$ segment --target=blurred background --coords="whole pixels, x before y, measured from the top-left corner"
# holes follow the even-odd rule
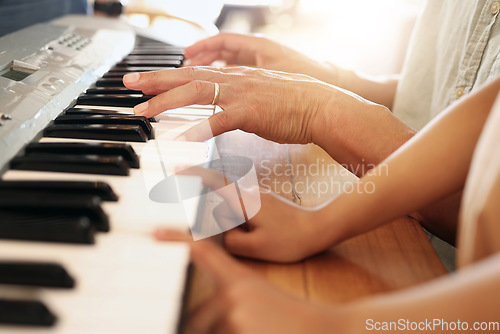
[[[398,73],[401,68],[411,33],[417,17],[425,0],[359,0],[355,1],[333,0],[187,0],[178,1],[158,0],[130,0],[124,3],[126,16],[129,22],[139,27],[151,29],[177,44],[188,45],[202,38],[215,34],[218,30],[245,33],[260,33],[302,52],[316,59],[330,61],[345,67],[363,71],[369,74],[385,74]]]

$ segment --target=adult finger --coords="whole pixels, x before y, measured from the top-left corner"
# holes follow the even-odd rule
[[[241,120],[241,116],[236,113],[227,111],[223,111],[215,114],[191,127],[177,137],[176,140],[183,141],[194,141],[198,142],[205,141],[211,138],[230,131],[238,129],[245,129],[241,126],[245,123]]]
[[[225,50],[229,51],[236,52],[244,48],[254,47],[253,45],[257,41],[256,37],[252,36],[238,34],[232,33],[221,33],[217,35],[198,42],[184,49],[186,59],[190,59],[201,53],[212,51],[216,51]]]
[[[220,69],[199,66],[195,67],[187,67],[166,69],[159,71],[132,73],[128,74],[123,77],[123,82],[126,87],[131,89],[144,91],[144,93],[153,95],[157,92],[163,92],[188,83],[195,80],[204,81],[213,81],[218,82],[222,80]]]
[[[188,60],[188,66],[204,66],[209,65],[218,60],[224,61],[228,64],[234,64],[237,56],[236,52],[224,50],[217,51],[210,51],[203,53],[201,53]]]
[[[134,112],[136,115],[140,115],[148,117],[153,117],[165,111],[182,107],[195,104],[204,105],[210,105],[214,99],[216,92],[216,87],[214,82],[198,80],[193,80],[181,86],[173,88],[154,97],[149,100],[134,107]],[[229,86],[223,84],[219,84],[219,91],[218,104],[222,105],[227,98]],[[226,97],[222,97],[222,91],[226,91]]]

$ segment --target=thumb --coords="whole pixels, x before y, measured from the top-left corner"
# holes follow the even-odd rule
[[[221,111],[211,116],[207,119],[195,125],[187,130],[176,138],[176,140],[183,141],[194,141],[198,142],[205,141],[211,138],[219,135],[229,131],[235,130],[239,128],[238,123],[239,122],[234,113],[230,113],[226,111]]]

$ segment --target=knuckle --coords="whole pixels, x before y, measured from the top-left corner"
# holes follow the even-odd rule
[[[219,34],[215,36],[215,38],[219,38],[221,39],[229,37],[230,37],[234,34],[227,32],[223,32],[219,33]]]
[[[204,84],[204,82],[199,80],[194,80],[193,82],[192,80],[188,86],[190,95],[191,94],[194,95],[200,95],[203,90]]]
[[[157,109],[159,103],[158,102],[159,97],[160,99],[160,95],[157,96],[152,98],[147,101],[148,103],[148,109],[156,110],[156,107]]]
[[[146,80],[148,81],[152,81],[154,82],[159,80],[160,78],[160,72],[158,71],[151,71],[153,72],[148,72],[141,74],[146,76]]]
[[[214,125],[219,129],[230,130],[232,127],[232,117],[231,113],[226,112],[222,112],[214,115],[213,118]]]
[[[160,94],[148,100],[148,109],[154,111],[156,114],[156,112],[165,111],[163,110],[162,110],[166,104],[165,102],[165,98],[163,94]]]
[[[199,70],[197,67],[193,66],[187,66],[189,67],[185,67],[185,73],[186,77],[191,78],[193,78],[198,74]]]

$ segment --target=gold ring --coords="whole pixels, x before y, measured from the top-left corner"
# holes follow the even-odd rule
[[[219,84],[214,82],[214,88],[215,90],[213,100],[212,99],[211,105],[213,105],[215,106],[218,102],[220,91],[220,89]]]

